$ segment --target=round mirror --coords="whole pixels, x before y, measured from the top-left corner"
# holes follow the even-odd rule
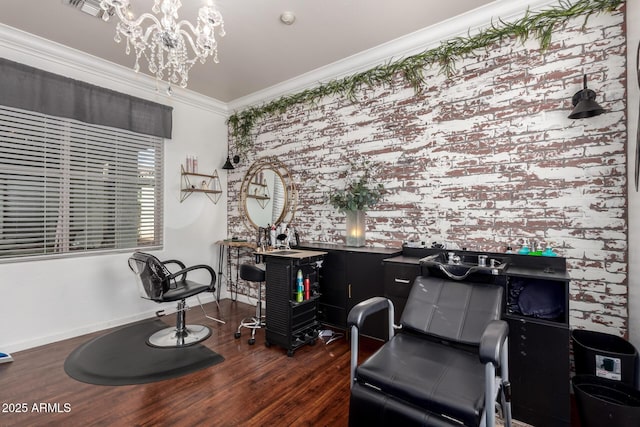
[[[297,196],[293,181],[287,168],[278,159],[267,157],[258,160],[250,167],[246,174],[241,187],[241,193],[240,211],[246,226],[252,231],[260,227],[266,228],[271,225],[277,225],[283,222],[290,222],[293,218],[295,211]]]

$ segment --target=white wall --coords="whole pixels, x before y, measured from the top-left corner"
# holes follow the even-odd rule
[[[93,84],[173,106],[173,137],[165,144],[164,250],[153,253],[161,259],[179,258],[189,265],[203,262],[216,268],[218,250],[213,243],[226,237],[226,194],[214,205],[204,194],[193,194],[180,204],[180,165],[187,155],[198,155],[200,173],[211,173],[218,168],[223,190],[226,188],[226,174],[221,168],[227,154],[226,107],[217,101],[188,92],[175,89],[172,98],[155,91],[155,80],[81,53],[61,47],[0,25],[0,56],[5,58]],[[153,316],[159,305],[139,297],[133,276],[126,265],[130,252],[105,255],[0,264],[0,297],[3,302],[0,311],[0,351],[12,352]],[[173,310],[173,304],[166,304],[166,310]],[[209,295],[202,300],[210,301],[213,296]]]
[[[627,85],[628,107],[628,164],[629,190],[628,205],[629,227],[629,297],[628,301],[629,325],[629,340],[640,350],[640,248],[638,244],[640,237],[640,193],[636,191],[634,182],[636,138],[639,116],[640,94],[636,66],[637,49],[640,42],[640,27],[636,24],[640,19],[640,1],[630,1],[626,3],[627,9],[627,57],[628,81]]]

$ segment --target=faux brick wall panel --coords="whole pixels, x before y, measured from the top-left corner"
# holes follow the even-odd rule
[[[627,283],[626,46],[624,12],[590,17],[584,32],[579,18],[556,30],[551,49],[541,54],[536,41],[507,41],[458,62],[456,74],[448,78],[435,69],[425,69],[426,88],[418,95],[399,78],[391,84],[359,91],[357,104],[340,97],[328,97],[314,106],[297,105],[256,125],[255,144],[235,170],[229,172],[229,234],[253,239],[238,216],[239,188],[248,166],[258,157],[276,155],[289,167],[300,191],[300,202],[294,222],[305,241],[343,243],[345,218],[325,201],[326,192],[344,185],[346,159],[363,156],[384,166],[380,178],[389,192],[384,201],[367,213],[367,244],[375,246],[398,246],[411,239],[446,242],[471,249],[502,252],[509,244],[517,249],[525,238],[550,243],[568,261],[571,284],[570,320],[572,325],[624,335],[627,329]],[[589,74],[588,84],[608,113],[594,118],[570,121],[571,96],[582,87],[582,72]],[[254,292],[241,283],[240,292]]]

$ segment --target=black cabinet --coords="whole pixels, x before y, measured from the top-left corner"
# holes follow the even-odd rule
[[[342,328],[346,328],[346,319],[348,312],[349,289],[346,280],[347,262],[346,255],[343,251],[335,250],[328,250],[320,274],[319,278],[321,293],[319,312],[319,319],[325,324]]]
[[[537,426],[570,426],[569,351],[569,329],[563,325],[507,315],[506,319],[509,325],[509,347],[510,381],[512,385],[512,412],[515,419]]]
[[[295,350],[306,344],[314,344],[318,336],[319,323],[318,316],[318,304],[320,296],[317,291],[318,287],[318,269],[317,262],[322,261],[323,255],[312,255],[302,258],[294,258],[271,256],[266,256],[266,316],[265,345],[268,347],[275,344],[285,348],[288,356],[293,356]],[[298,271],[302,271],[303,278],[309,278],[313,291],[308,299],[298,302],[296,298]]]
[[[515,419],[537,426],[557,426],[568,427],[570,423],[570,361],[569,350],[570,334],[568,318],[569,307],[568,303],[569,277],[566,271],[566,259],[559,257],[541,257],[518,255],[493,254],[502,257],[508,256],[510,264],[503,277],[497,277],[495,282],[505,287],[505,300],[503,317],[509,324],[509,348],[510,380],[512,387],[512,411]],[[404,248],[403,255],[384,259],[384,293],[395,305],[395,322],[399,323],[413,280],[424,271],[419,262],[422,257],[440,252],[434,249]],[[425,269],[424,274],[435,273]],[[477,255],[469,250],[466,254]]]
[[[301,244],[302,249],[317,250],[327,252],[319,277],[320,288],[319,313],[318,318],[324,324],[346,330],[346,321],[349,310],[358,303],[371,297],[384,295],[384,267],[382,261],[389,257],[396,256],[401,253],[401,249],[379,248],[355,248],[338,245],[324,244]],[[386,339],[388,332],[387,318],[384,313],[380,312],[367,319],[362,329],[362,334],[381,339]]]
[[[568,295],[569,281],[564,258],[534,260],[526,259],[528,263],[522,266],[513,266],[507,270],[506,308],[504,317],[509,325],[509,349],[510,379],[512,386],[512,409],[514,418],[536,426],[565,427],[570,426],[570,331],[568,323]]]
[[[419,258],[415,258],[400,256],[384,259],[384,296],[390,299],[394,305],[394,323],[399,325],[400,317],[406,304],[409,292],[412,286],[414,279],[421,274],[421,268],[419,264]]]

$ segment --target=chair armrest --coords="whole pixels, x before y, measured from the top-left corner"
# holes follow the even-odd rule
[[[186,267],[184,263],[178,260],[173,260],[173,259],[171,260],[161,261],[163,265],[171,264],[175,264],[179,265],[181,269],[185,269]]]
[[[388,339],[392,339],[394,332],[393,324],[394,320],[394,308],[393,303],[389,299],[382,297],[372,297],[355,305],[349,312],[347,319],[347,324],[351,334],[351,350],[350,373],[350,388],[355,382],[355,373],[358,362],[359,342],[359,330],[368,316],[385,309],[388,309],[389,323]]]
[[[348,327],[355,326],[361,328],[366,318],[372,314],[385,309],[393,310],[393,305],[391,301],[383,297],[372,297],[355,305],[349,312],[347,319],[347,323]]]
[[[200,265],[196,265],[185,268],[177,272],[173,273],[169,276],[169,279],[174,279],[181,275],[185,275],[181,280],[185,280],[187,272],[199,269],[204,269],[208,271],[211,277],[209,285],[209,291],[215,291],[216,276],[215,272],[211,267],[207,265],[202,264]]]
[[[171,272],[167,267],[168,264],[175,264],[179,266],[181,270],[185,269],[186,265],[182,262],[178,260],[173,259],[169,259],[171,260],[160,261],[171,274]],[[186,280],[186,275],[179,279],[182,281]],[[174,279],[175,277],[176,276],[172,276],[169,278]]]
[[[500,366],[500,357],[502,353],[502,349],[508,336],[508,325],[506,321],[498,320],[494,320],[488,324],[481,338],[479,349],[479,353],[480,361],[484,364],[491,362],[495,366]]]

